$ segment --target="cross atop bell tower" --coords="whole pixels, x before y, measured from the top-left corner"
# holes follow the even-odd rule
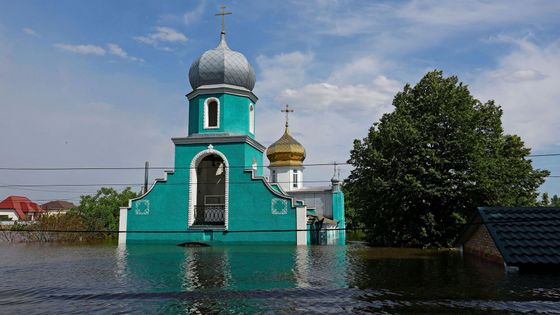
[[[224,35],[225,35],[225,15],[229,15],[233,13],[229,12],[226,12],[225,10],[226,6],[225,5],[221,5],[220,8],[220,12],[215,14],[215,16],[221,16],[221,34]]]
[[[285,127],[288,128],[289,122],[289,113],[295,112],[294,111],[294,110],[289,108],[289,106],[290,105],[286,104],[285,109],[282,109],[281,112],[285,113],[286,119],[285,117],[286,122],[285,123]]]

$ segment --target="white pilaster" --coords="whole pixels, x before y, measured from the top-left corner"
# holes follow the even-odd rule
[[[296,208],[296,227],[298,231],[296,233],[296,244],[299,245],[307,245],[307,230],[306,232],[307,224],[307,207],[305,206],[299,206],[297,207]]]
[[[127,223],[128,207],[121,207],[120,209],[119,224],[119,228],[118,243],[121,244],[126,244],[127,232],[126,234],[127,228]],[[126,232],[124,233],[121,232]]]

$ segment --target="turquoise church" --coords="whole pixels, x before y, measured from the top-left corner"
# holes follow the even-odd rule
[[[331,186],[323,187],[304,187],[303,177],[305,150],[290,134],[287,119],[283,136],[268,149],[256,140],[256,126],[255,115],[258,97],[252,92],[256,82],[255,72],[244,55],[228,48],[222,23],[222,30],[218,46],[205,52],[192,63],[189,72],[189,79],[192,90],[187,96],[189,104],[188,135],[183,137],[172,138],[175,148],[174,170],[165,171],[165,178],[159,179],[140,197],[130,200],[128,206],[120,209],[119,243],[165,242],[179,244],[189,242],[201,242],[210,244],[229,243],[279,243],[299,245],[345,242],[344,199],[338,178],[333,177]],[[269,176],[265,176],[264,159],[265,151],[270,161],[268,168]],[[290,110],[286,107],[286,117]]]

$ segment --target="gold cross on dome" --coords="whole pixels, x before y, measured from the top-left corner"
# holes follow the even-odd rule
[[[284,112],[286,116],[286,121],[285,125],[287,129],[288,127],[289,113],[294,112],[294,110],[289,108],[289,106],[287,103],[285,109],[282,109],[281,112]]]
[[[225,34],[225,15],[229,15],[233,13],[229,12],[225,12],[226,5],[221,5],[220,8],[220,12],[215,14],[215,16],[221,16],[222,20],[221,29],[221,34]]]

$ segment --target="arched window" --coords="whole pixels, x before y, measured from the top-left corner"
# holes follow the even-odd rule
[[[255,121],[254,123],[255,118],[254,113],[254,108],[253,104],[250,104],[249,109],[249,129],[250,133],[254,134],[254,127]]]
[[[210,98],[205,101],[204,114],[204,125],[205,129],[210,129],[219,128],[219,103],[218,99],[214,98]]]
[[[200,152],[192,159],[190,166],[189,193],[188,208],[188,227],[203,227],[207,228],[211,226],[224,229],[228,229],[228,210],[229,178],[229,164],[225,156],[210,145],[208,149]]]

